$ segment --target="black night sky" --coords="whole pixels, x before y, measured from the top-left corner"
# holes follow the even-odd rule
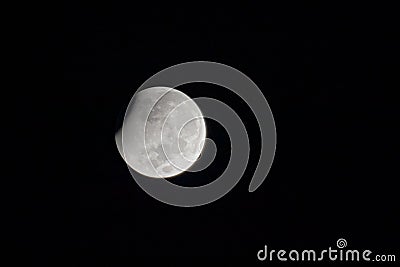
[[[191,266],[198,263],[231,265],[240,262],[246,265],[258,264],[257,251],[265,245],[275,249],[317,249],[335,246],[337,238],[345,238],[351,248],[369,249],[376,253],[398,254],[399,245],[398,172],[399,156],[399,98],[395,96],[399,86],[399,32],[393,27],[394,13],[389,7],[362,11],[350,7],[302,6],[235,7],[233,11],[225,8],[186,6],[170,12],[161,6],[143,7],[130,4],[87,5],[64,3],[62,14],[50,14],[51,20],[37,14],[26,25],[23,35],[27,41],[29,56],[29,72],[25,77],[30,89],[19,102],[22,110],[32,115],[30,121],[13,129],[21,134],[26,156],[32,159],[23,167],[31,172],[29,179],[19,170],[15,178],[25,177],[18,189],[19,200],[14,203],[20,219],[17,224],[19,230],[13,239],[25,252],[26,258],[37,264],[51,259],[72,266],[141,266],[143,261],[171,266],[182,265]],[[272,110],[276,122],[277,144],[274,162],[268,176],[260,188],[253,193],[247,191],[260,151],[260,137],[255,118],[248,107],[228,91],[214,85],[197,83],[189,85],[188,95],[213,97],[226,103],[236,110],[248,127],[251,149],[250,161],[244,176],[232,191],[212,204],[193,208],[182,208],[166,205],[147,195],[133,180],[115,145],[114,133],[118,117],[138,87],[152,75],[165,68],[180,63],[198,60],[219,62],[234,67],[249,76],[263,92]],[[226,133],[218,124],[209,122],[209,133],[219,148],[215,162],[203,173],[179,175],[173,182],[190,186],[208,183],[217,177],[226,165],[230,149]],[[50,21],[62,18],[61,26]]]

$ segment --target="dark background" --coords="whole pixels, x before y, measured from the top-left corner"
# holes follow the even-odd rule
[[[52,12],[49,6],[34,6],[39,12],[32,12],[21,33],[28,44],[29,63],[24,81],[29,85],[19,97],[20,111],[31,119],[13,128],[20,134],[25,157],[31,159],[15,172],[17,178],[24,177],[27,169],[32,174],[20,184],[14,211],[23,217],[15,223],[18,228],[13,240],[27,252],[25,257],[36,263],[52,259],[73,266],[138,266],[142,260],[169,265],[205,262],[230,265],[241,261],[248,265],[257,263],[256,252],[265,245],[272,249],[324,249],[334,247],[338,238],[346,238],[350,249],[371,249],[374,253],[395,254],[399,248],[398,170],[399,158],[399,98],[395,96],[399,88],[399,33],[394,25],[396,15],[391,7],[346,7],[297,5],[219,8],[198,3],[170,10],[155,4],[151,7],[111,4],[84,5],[67,2],[60,13]],[[215,61],[234,67],[246,74],[261,88],[273,112],[277,131],[277,148],[274,162],[266,181],[253,194],[247,191],[259,154],[260,135],[254,118],[248,108],[222,88],[201,84],[192,84],[190,96],[200,95],[218,98],[233,107],[246,121],[250,136],[252,153],[245,175],[234,189],[216,202],[196,208],[179,208],[164,204],[147,195],[133,180],[115,145],[114,133],[118,117],[138,87],[153,74],[175,64],[196,60]],[[218,161],[208,170],[195,176],[203,182],[212,180],[223,168],[229,149],[223,130],[214,124],[209,130],[219,147]],[[181,184],[194,177],[185,174],[177,178]]]

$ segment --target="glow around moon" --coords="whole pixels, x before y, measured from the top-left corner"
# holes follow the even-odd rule
[[[203,148],[206,134],[205,122],[201,112],[195,102],[182,92],[168,87],[153,87],[141,91],[136,94],[130,103],[126,112],[123,128],[118,131],[115,136],[118,149],[128,165],[136,171],[146,176],[157,178],[165,178],[174,176],[179,174],[190,168],[198,158]]]

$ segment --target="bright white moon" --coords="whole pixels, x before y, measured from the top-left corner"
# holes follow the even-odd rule
[[[193,100],[183,93],[177,90],[166,87],[153,87],[138,92],[132,100],[128,108],[125,118],[123,129],[116,133],[116,141],[118,149],[128,165],[136,171],[146,176],[157,178],[165,178],[174,176],[179,174],[190,168],[200,155],[205,141],[206,131],[204,119],[198,106]]]

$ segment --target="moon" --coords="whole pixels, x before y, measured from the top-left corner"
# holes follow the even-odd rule
[[[204,119],[200,109],[192,99],[181,91],[167,87],[153,87],[142,90],[135,94],[129,105],[125,114],[124,125],[115,135],[117,147],[121,155],[129,166],[140,174],[154,178],[167,178],[175,176],[182,173],[190,168],[199,157],[201,153],[205,142],[206,132],[206,128]]]

